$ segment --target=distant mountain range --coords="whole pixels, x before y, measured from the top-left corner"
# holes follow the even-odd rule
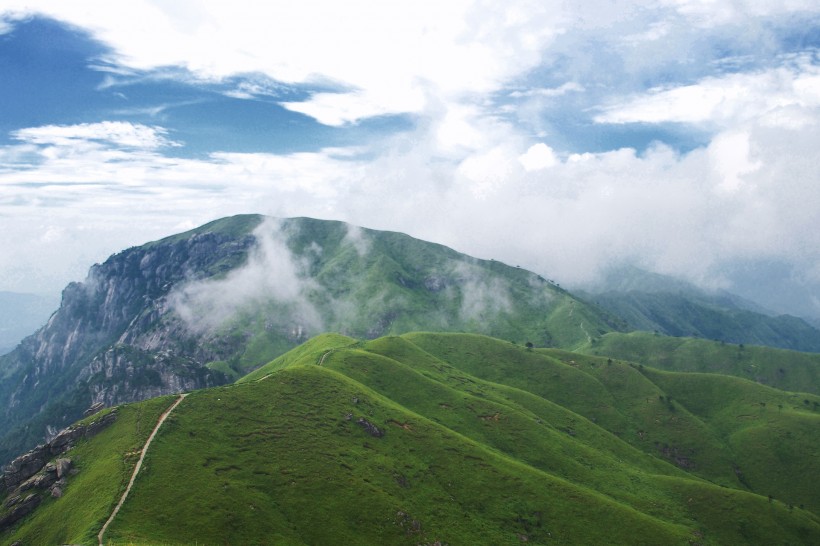
[[[0,291],[0,355],[8,353],[23,339],[45,324],[51,314],[57,309],[59,302],[56,298],[31,294]]]
[[[614,268],[594,289],[576,291],[584,298],[626,321],[629,330],[640,330],[680,337],[696,337],[726,342],[768,346],[810,352],[820,352],[820,328],[804,319],[787,315],[775,316],[755,303],[724,291],[708,292],[686,282],[631,267]]]

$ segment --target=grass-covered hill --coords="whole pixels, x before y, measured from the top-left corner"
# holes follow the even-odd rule
[[[657,335],[644,332],[621,333],[611,332],[593,340],[579,351],[593,355],[605,355],[612,358],[623,359],[666,370],[725,374],[743,378],[784,390],[820,394],[820,354],[799,352],[759,346],[750,346],[691,338],[680,338]]]
[[[92,267],[86,282],[68,285],[61,306],[46,326],[22,342],[13,353],[0,357],[0,465],[81,416],[92,403],[117,404],[183,391],[229,383],[321,332],[337,331],[362,339],[417,330],[476,332],[541,346],[577,347],[619,325],[614,319],[533,273],[495,261],[475,259],[448,248],[398,233],[370,230],[339,222],[305,218],[277,219],[245,215],[218,220],[191,231],[123,251]]]
[[[193,392],[174,409],[152,443],[131,493],[103,537],[106,544],[678,544],[820,544],[820,491],[813,483],[820,474],[820,413],[811,406],[819,397],[784,392],[735,377],[661,371],[634,363],[549,349],[534,349],[478,335],[415,333],[361,341],[333,333],[319,336],[267,364],[235,384]],[[67,454],[79,471],[68,478],[60,498],[46,497],[34,512],[0,536],[0,544],[97,544],[97,535],[118,500],[153,423],[173,399],[166,397],[118,408],[116,421],[93,438],[82,440]]]

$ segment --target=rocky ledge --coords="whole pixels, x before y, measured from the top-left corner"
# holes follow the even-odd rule
[[[63,430],[47,443],[39,446],[20,456],[4,467],[0,476],[0,496],[6,496],[0,509],[0,532],[29,514],[39,505],[46,493],[56,498],[61,497],[67,482],[67,477],[72,471],[72,459],[58,457],[70,449],[80,439],[94,436],[116,419],[116,408],[90,423],[82,425],[76,425]]]

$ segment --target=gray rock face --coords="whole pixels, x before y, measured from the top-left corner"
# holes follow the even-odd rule
[[[357,420],[357,424],[358,424],[369,434],[374,437],[379,438],[383,437],[385,433],[384,431],[380,429],[374,424],[362,417]]]
[[[0,532],[30,514],[40,503],[45,494],[49,494],[54,498],[60,498],[67,483],[67,477],[72,467],[71,458],[60,457],[53,461],[49,460],[69,450],[78,439],[90,437],[96,434],[116,419],[116,411],[113,410],[90,424],[68,428],[60,432],[51,442],[39,446],[15,459],[5,467],[0,475],[0,494],[7,495],[0,510]]]
[[[0,517],[0,530],[3,530],[10,526],[29,514],[39,505],[42,500],[40,496],[32,493],[28,495],[20,501],[16,503],[8,513]]]
[[[228,380],[223,374],[207,369],[204,364],[224,356],[217,348],[200,346],[179,321],[169,316],[168,296],[175,285],[184,281],[221,273],[244,262],[255,239],[251,236],[206,231],[126,250],[93,267],[85,281],[68,285],[63,293],[61,306],[44,327],[26,339],[11,353],[0,358],[0,464],[26,448],[46,438],[48,429],[60,428],[80,418],[84,409],[94,412],[106,406],[221,384]],[[24,430],[14,428],[25,422],[32,423]],[[249,230],[259,221],[247,220]]]
[[[72,465],[71,460],[66,458],[59,458],[53,462],[47,462],[52,458],[68,451],[78,439],[92,437],[98,433],[116,419],[116,410],[111,411],[88,425],[71,427],[62,431],[48,443],[36,447],[30,451],[16,458],[3,468],[0,478],[0,493],[17,489],[24,491],[32,488],[45,489],[66,476]]]

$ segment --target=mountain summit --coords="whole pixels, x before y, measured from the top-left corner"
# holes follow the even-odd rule
[[[536,274],[495,261],[475,259],[445,247],[397,233],[371,230],[339,222],[304,218],[276,219],[251,214],[220,219],[188,232],[125,250],[92,267],[85,282],[71,284],[63,291],[62,304],[46,325],[0,360],[0,430],[6,431],[0,441],[0,460],[5,461],[75,420],[92,404],[112,405],[231,382],[319,333],[330,330],[362,339],[419,330],[476,332],[519,343],[573,348],[617,327],[617,322]]]

